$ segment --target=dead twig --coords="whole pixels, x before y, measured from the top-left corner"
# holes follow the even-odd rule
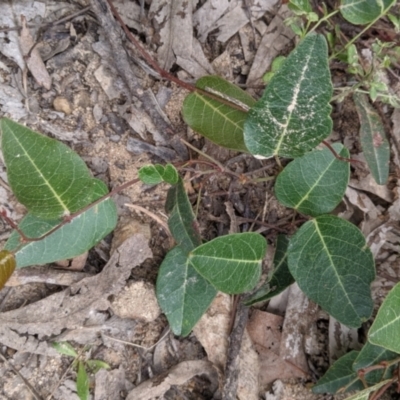
[[[239,368],[239,357],[244,331],[247,324],[249,309],[241,302],[241,298],[239,298],[238,305],[236,311],[234,326],[231,334],[229,340],[230,345],[229,346],[225,371],[225,380],[223,390],[223,400],[236,400],[236,395],[238,386]]]
[[[28,389],[32,395],[36,400],[43,400],[42,398],[36,390],[20,373],[0,352],[0,358],[14,371],[23,382]]]

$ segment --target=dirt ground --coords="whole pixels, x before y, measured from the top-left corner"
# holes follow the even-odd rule
[[[68,341],[88,359],[101,359],[112,367],[90,375],[92,399],[220,399],[228,347],[241,347],[238,400],[305,400],[342,399],[346,396],[313,395],[309,389],[327,369],[331,362],[352,349],[360,349],[371,321],[358,330],[347,328],[331,318],[306,298],[295,284],[271,302],[251,308],[244,340],[234,343],[229,340],[229,324],[234,313],[232,298],[219,293],[210,309],[187,338],[176,337],[169,331],[166,319],[157,305],[154,288],[160,263],[173,244],[164,227],[167,219],[164,209],[167,185],[151,187],[139,183],[114,196],[119,216],[117,229],[97,245],[85,258],[66,270],[57,265],[28,267],[17,271],[0,294],[0,399],[76,399],[76,372],[71,365],[72,358],[60,355],[52,346],[53,342]],[[0,114],[65,143],[83,158],[95,176],[112,188],[137,177],[139,168],[150,163],[172,162],[178,166],[189,159],[202,158],[181,142],[181,137],[235,173],[260,178],[275,176],[279,170],[274,160],[257,160],[251,156],[222,149],[203,138],[184,124],[180,111],[186,90],[160,77],[139,54],[110,12],[106,0],[13,0],[0,5]],[[115,6],[132,33],[164,69],[191,83],[206,74],[217,74],[239,85],[258,99],[264,86],[262,78],[277,55],[287,55],[294,46],[294,34],[282,21],[290,15],[287,7],[277,0],[261,1],[148,1],[114,0]],[[302,217],[279,204],[273,195],[273,182],[243,183],[234,176],[218,173],[203,176],[200,165],[182,169],[190,199],[197,210],[202,237],[206,240],[234,231],[258,231],[268,239],[269,247],[263,274],[265,280],[274,251],[274,244],[279,233],[292,233]],[[400,112],[384,105],[380,110],[390,132],[392,151],[390,178],[386,186],[376,185],[365,167],[353,166],[349,190],[335,213],[358,225],[375,249],[377,277],[372,286],[376,309],[400,277],[399,174]],[[359,122],[352,100],[333,103],[334,130],[328,140],[344,142],[354,158],[363,158],[358,137]],[[42,81],[26,70],[21,42],[21,15],[26,17],[29,32],[50,76]],[[9,189],[4,165],[0,163],[0,199],[10,216],[17,221],[26,213]],[[344,70],[336,65],[332,72],[335,85],[347,80]],[[0,238],[5,243],[12,229],[2,222]]]

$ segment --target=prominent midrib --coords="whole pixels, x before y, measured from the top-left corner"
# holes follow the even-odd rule
[[[279,155],[279,151],[286,136],[288,131],[288,129],[292,115],[295,110],[297,103],[298,96],[300,92],[301,85],[305,78],[306,72],[308,70],[308,66],[311,58],[312,51],[310,51],[310,55],[306,58],[306,62],[304,66],[299,80],[297,84],[294,89],[292,98],[291,102],[288,106],[287,109],[289,112],[284,128],[276,147],[272,155]]]
[[[302,198],[293,208],[297,210],[301,205],[308,197],[310,194],[323,178],[325,174],[329,169],[335,160],[332,160],[332,161],[320,175],[319,177],[310,189]]]
[[[206,100],[206,97],[201,95],[197,93],[193,93],[197,96],[205,103],[205,105],[212,109],[213,111],[214,112],[218,114],[228,121],[230,123],[236,127],[236,129],[243,130],[243,127],[239,125],[234,121],[233,120],[228,118],[225,114],[219,111],[219,108],[215,107],[212,103]],[[221,103],[219,104],[223,105],[225,104]],[[230,106],[225,105],[228,107]],[[232,110],[234,110],[233,107]],[[237,110],[236,110],[236,111],[240,112]]]
[[[50,183],[40,171],[40,170],[36,164],[17,137],[13,134],[11,130],[9,130],[10,134],[18,144],[25,155],[43,181],[49,189],[53,195],[55,199],[59,202],[60,206],[63,208],[65,215],[69,215],[70,214],[70,210],[69,209],[62,199],[58,194],[53,188]]]
[[[348,301],[348,302],[351,306],[356,316],[357,315],[358,316],[357,310],[354,308],[353,304],[349,298],[349,297],[343,285],[340,277],[337,273],[337,269],[333,266],[335,265],[332,259],[328,248],[326,244],[323,236],[316,221],[314,221],[315,227],[318,235],[329,259],[332,267],[339,283],[343,290],[343,292]]]

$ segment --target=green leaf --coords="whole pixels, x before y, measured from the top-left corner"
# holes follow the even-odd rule
[[[2,289],[14,271],[16,267],[16,262],[15,258],[13,254],[6,250],[2,250],[1,252],[0,250],[0,290]]]
[[[339,204],[342,199],[349,181],[350,171],[350,166],[348,162],[342,161],[336,158],[328,148],[321,150],[315,150],[291,162],[278,176],[275,187],[275,193],[277,198],[280,203],[288,207],[293,208],[301,213],[313,216],[317,216],[331,211]],[[334,144],[333,147],[340,156],[345,157],[349,156],[348,150],[340,144]]]
[[[287,7],[297,15],[303,15],[311,12],[312,10],[311,4],[310,4],[309,0],[290,0]]]
[[[356,109],[360,120],[360,136],[361,144],[366,161],[376,182],[381,185],[386,184],[389,174],[390,147],[383,124],[379,115],[369,103],[367,96],[356,92],[353,97],[355,102]]]
[[[160,306],[167,318],[171,329],[175,335],[187,336],[204,313],[208,308],[217,293],[213,286],[197,273],[195,269],[190,265],[188,258],[184,251],[178,245],[168,253],[161,265],[158,276],[156,286],[157,298]]]
[[[347,221],[333,215],[322,215],[304,224],[291,239],[288,250],[288,262],[290,271],[301,289],[306,295],[339,321],[347,326],[357,328],[370,317],[373,309],[373,303],[370,290],[370,285],[375,276],[374,260],[363,235],[357,227]]]
[[[89,360],[85,361],[86,366],[93,374],[97,373],[100,369],[111,369],[110,365],[107,363],[101,360]]]
[[[367,24],[374,21],[384,15],[391,7],[397,0],[342,0],[341,3],[340,10],[343,17],[352,24],[361,25]]]
[[[243,125],[248,113],[234,108],[227,104],[222,103],[225,101],[236,104],[241,108],[246,109],[253,106],[255,101],[251,96],[238,87],[218,76],[206,76],[199,79],[196,83],[196,87],[208,91],[214,95],[221,97],[221,101],[216,100],[198,92],[193,92],[186,97],[183,104],[182,113],[184,121],[194,130],[218,145],[234,150],[248,152],[243,140]]]
[[[377,391],[382,387],[393,381],[392,379],[388,379],[381,382],[380,382],[373,386],[364,389],[350,396],[343,400],[367,400],[370,398],[370,394]]]
[[[85,367],[82,361],[80,361],[78,365],[77,382],[76,381],[77,389],[77,393],[80,400],[87,400],[89,397],[89,381]]]
[[[329,115],[331,111],[330,101],[332,94],[332,87],[328,63],[328,52],[326,40],[322,35],[309,34],[289,55],[266,88],[262,97],[248,113],[248,117],[244,125],[244,135],[246,147],[254,155],[269,157],[276,155],[291,158],[300,157],[317,145],[330,134],[332,127],[332,121]]]
[[[179,179],[177,184],[169,189],[167,200],[167,212],[171,213],[168,221],[168,225],[175,240],[187,254],[188,253],[201,244],[201,239],[193,211],[185,190],[182,179]]]
[[[117,213],[115,204],[112,199],[107,199],[90,208],[64,225],[53,233],[39,241],[34,241],[21,245],[19,233],[13,232],[6,244],[5,248],[10,251],[18,249],[15,254],[17,265],[18,268],[38,264],[45,264],[60,260],[72,258],[85,252],[96,244],[116,227],[117,219]],[[28,213],[23,219],[19,225],[19,227],[26,236],[34,238],[40,237],[62,222],[62,220],[44,220]],[[96,179],[96,190],[92,195],[93,197],[92,202],[109,192],[106,186],[102,181]]]
[[[52,347],[56,349],[58,353],[69,356],[73,357],[77,357],[78,355],[77,353],[71,344],[67,342],[53,342],[52,345]]]
[[[397,283],[390,291],[380,308],[368,334],[368,339],[371,343],[385,348],[396,353],[400,353],[400,343],[399,339],[400,325],[400,283]]]
[[[170,184],[176,184],[179,178],[178,173],[174,166],[168,163],[165,167],[156,163],[155,165],[150,165],[140,168],[139,172],[139,176],[140,180],[146,184],[151,185],[159,184],[163,181]]]
[[[261,274],[261,264],[266,252],[266,240],[260,234],[248,232],[244,233],[234,234],[218,237],[194,249],[189,255],[189,261],[196,271],[217,289],[225,293],[234,294],[242,293],[250,290],[255,286],[259,279]]]
[[[351,351],[337,360],[329,369],[326,373],[312,389],[313,393],[336,393],[340,389],[348,386],[345,392],[356,390],[362,390],[364,387],[362,383],[358,378],[357,374],[352,370],[352,365],[359,353],[358,351]]]
[[[382,347],[373,345],[368,341],[363,347],[357,357],[353,364],[353,371],[356,372],[362,369],[372,366],[376,365],[384,361],[390,361],[396,359],[398,356],[398,354],[390,351]],[[374,370],[369,372],[364,375],[365,379],[368,385],[373,385],[379,382],[383,379],[392,377],[394,366],[393,364],[387,371],[383,368],[379,370]]]
[[[42,218],[51,219],[67,216],[90,203],[95,189],[96,183],[83,160],[67,146],[56,140],[44,136],[8,119],[4,118],[0,120],[0,128],[2,132],[1,145],[10,186],[17,199],[34,215]]]
[[[279,294],[294,282],[294,279],[289,270],[287,260],[287,251],[289,240],[286,235],[278,235],[276,250],[274,256],[272,273],[265,284],[244,303],[248,306],[255,304],[259,302],[265,301]]]

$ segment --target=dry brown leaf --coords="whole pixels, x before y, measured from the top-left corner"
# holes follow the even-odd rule
[[[287,379],[291,378],[304,377],[304,374],[300,372],[297,368],[286,361],[280,355],[280,350],[282,335],[283,317],[273,314],[258,310],[254,310],[248,324],[248,331],[251,338],[259,355],[260,365],[260,372],[259,376],[260,390],[264,390],[273,382],[278,379]]]
[[[291,28],[285,25],[283,21],[293,14],[289,11],[286,5],[282,5],[272,21],[271,22],[260,43],[246,82],[250,86],[259,85],[262,81],[262,77],[270,67],[272,62],[292,40],[295,35]]]
[[[26,64],[28,68],[39,85],[44,87],[45,89],[50,90],[51,86],[51,79],[48,73],[44,63],[37,48],[29,30],[26,25],[26,18],[21,14],[21,19],[22,27],[20,37],[20,45],[22,53],[25,58]]]
[[[306,333],[309,332],[310,326],[313,323],[318,310],[318,306],[310,301],[296,284],[290,285],[288,302],[282,332],[282,336],[280,350],[280,356],[285,360],[297,368],[299,376],[307,376],[308,372],[308,364],[305,352],[305,347]]]
[[[359,180],[353,179],[350,180],[349,186],[356,189],[366,191],[374,194],[388,202],[393,202],[393,194],[389,188],[385,185],[378,185],[373,178],[371,173],[364,178]]]
[[[140,265],[143,261],[152,256],[151,251],[148,246],[146,238],[139,234],[125,241],[113,254],[101,273],[81,280],[62,292],[58,292],[46,298],[18,309],[0,313],[0,342],[4,345],[19,350],[38,354],[55,355],[59,354],[46,342],[46,338],[77,329],[83,331],[82,327],[89,321],[105,315],[104,310],[110,309],[110,297],[120,292],[134,267]],[[104,321],[100,320],[91,327],[95,334],[101,331]],[[87,333],[86,339],[91,340],[94,336]]]
[[[18,286],[30,283],[38,283],[40,282],[48,284],[53,284],[63,286],[69,286],[85,278],[92,276],[92,274],[87,273],[67,271],[50,268],[47,266],[34,266],[25,268],[17,269],[6,283],[8,287]]]
[[[232,303],[229,295],[219,292],[208,310],[203,316],[195,327],[193,332],[206,351],[208,358],[220,371],[224,370],[226,362],[229,343],[229,333],[232,309]],[[257,354],[253,348],[252,343],[246,330],[242,340],[239,358],[240,372],[238,380],[238,385],[237,398],[241,400],[247,400],[258,399],[258,382],[259,366]]]
[[[204,360],[194,360],[190,361],[185,361],[173,367],[168,371],[151,379],[146,381],[139,385],[128,394],[126,400],[151,400],[163,395],[167,391],[171,388],[172,385],[182,385],[195,376],[205,374],[211,382],[210,389],[211,391],[216,390],[218,386],[217,379],[218,374],[211,362]]]

